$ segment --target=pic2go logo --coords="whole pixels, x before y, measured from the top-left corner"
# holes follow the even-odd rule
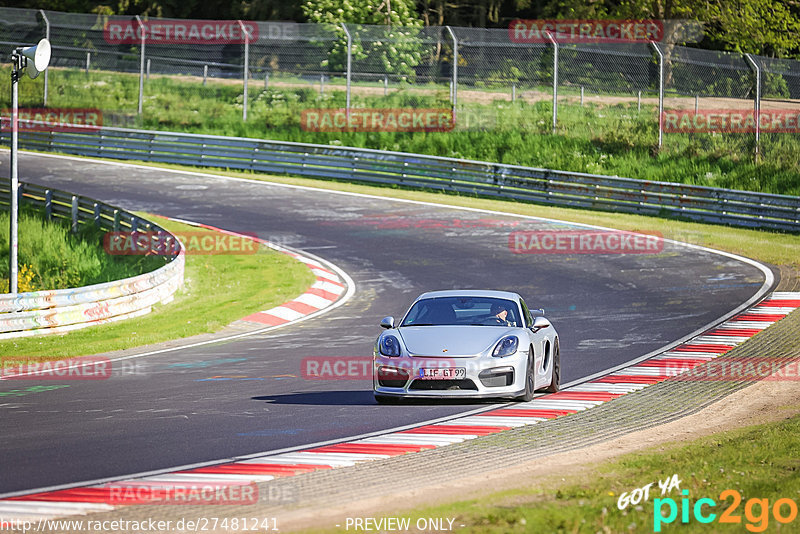
[[[769,499],[750,498],[744,504],[744,515],[747,522],[745,526],[749,532],[763,532],[768,528],[770,515],[777,521],[782,524],[790,523],[796,519],[798,511],[797,505],[792,499],[782,498],[775,501],[770,509]],[[704,507],[713,508],[718,504],[711,498],[700,498],[692,506],[688,500],[689,490],[683,490],[680,508],[681,518],[681,523],[686,524],[691,522],[690,511],[695,521],[706,524],[714,522],[718,516],[710,511],[704,513]],[[661,532],[663,524],[671,524],[677,519],[679,508],[675,500],[671,498],[655,498],[654,503],[654,532]],[[729,489],[721,492],[718,499],[722,502],[730,498],[733,502],[719,515],[718,524],[742,524],[742,517],[736,512],[743,499],[739,491]]]

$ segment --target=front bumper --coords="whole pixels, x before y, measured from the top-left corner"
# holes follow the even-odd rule
[[[519,351],[511,356],[499,358],[484,355],[468,357],[424,357],[403,355],[399,357],[387,357],[381,354],[375,354],[373,362],[373,388],[376,395],[416,398],[489,398],[494,397],[511,398],[521,395],[525,389],[525,378],[528,355],[528,351]],[[430,368],[449,369],[465,368],[465,375],[431,379],[421,377],[421,370]]]

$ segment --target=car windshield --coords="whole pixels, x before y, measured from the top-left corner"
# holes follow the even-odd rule
[[[414,304],[406,315],[400,327],[415,326],[470,325],[477,326],[511,326],[516,327],[521,325],[517,304],[513,301],[499,298],[485,297],[440,297],[419,300]]]

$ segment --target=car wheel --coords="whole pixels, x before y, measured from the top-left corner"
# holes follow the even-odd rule
[[[535,391],[535,380],[532,361],[533,355],[533,349],[531,348],[526,366],[525,387],[525,392],[520,396],[516,398],[517,401],[524,402],[528,402],[533,399]]]
[[[374,397],[377,403],[383,405],[394,404],[398,404],[401,399],[397,397],[375,394]]]
[[[560,387],[560,352],[558,340],[557,338],[555,342],[553,354],[553,364],[551,383],[544,390],[550,393],[555,393],[559,391]]]

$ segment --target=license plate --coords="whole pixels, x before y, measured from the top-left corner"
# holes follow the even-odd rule
[[[446,379],[457,380],[466,378],[466,368],[420,368],[418,372],[418,378],[423,380]]]

